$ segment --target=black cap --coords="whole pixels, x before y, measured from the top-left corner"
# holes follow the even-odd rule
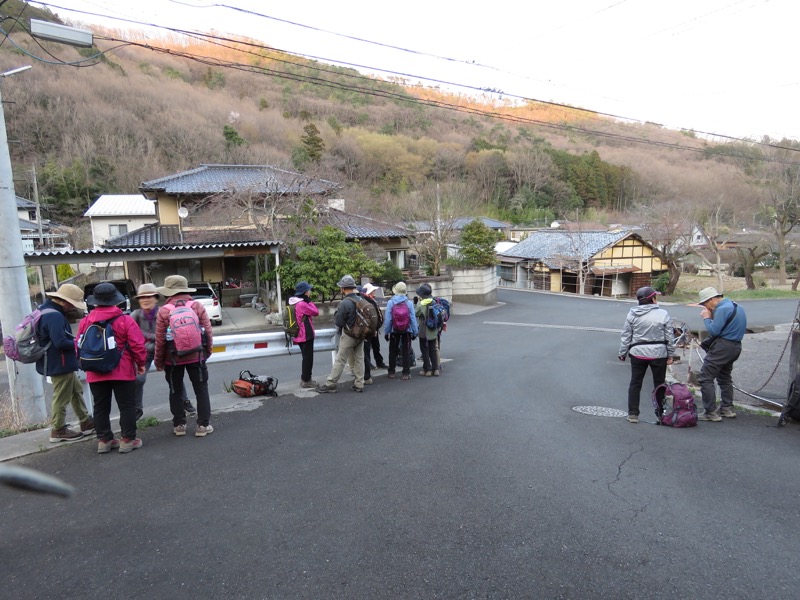
[[[660,293],[651,287],[647,286],[638,289],[636,293],[637,300],[641,300],[648,299],[656,295],[660,295]]]

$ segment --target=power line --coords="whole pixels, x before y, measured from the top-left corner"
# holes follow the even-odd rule
[[[367,95],[437,107],[516,122],[534,125],[562,131],[576,132],[634,143],[705,153],[705,149],[669,142],[663,142],[584,128],[572,125],[561,125],[501,112],[472,108],[436,100],[413,98],[404,94],[390,93],[385,90],[378,92],[371,88],[347,86],[316,77],[291,75],[284,72],[226,61],[217,58],[176,51],[152,45],[96,35],[97,38],[145,48],[158,52],[175,55],[205,64],[251,72],[261,72],[281,78],[362,93]],[[227,47],[221,42],[226,42],[267,51],[289,54],[293,53],[254,42],[234,39],[212,34],[196,32],[128,19],[68,8],[45,2],[35,2],[45,6],[159,29],[189,37],[196,38],[240,52],[249,53],[239,48]],[[506,94],[512,98],[600,116],[631,121],[642,122],[637,119],[521,96]],[[716,133],[693,130],[697,133],[747,144],[795,152],[800,152],[800,149],[774,144],[754,141]],[[410,77],[482,92],[492,91],[481,88],[360,65],[347,65],[370,69],[405,77]],[[360,75],[353,75],[325,69],[315,65],[309,65],[276,58],[272,59],[312,70],[353,78],[374,83],[375,79]],[[305,55],[318,60],[339,62],[328,58]]]

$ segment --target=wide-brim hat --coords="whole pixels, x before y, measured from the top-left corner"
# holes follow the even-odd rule
[[[404,281],[400,281],[393,286],[392,290],[393,294],[398,295],[405,295],[407,292],[407,287]]]
[[[94,287],[93,293],[87,300],[87,304],[94,306],[115,306],[124,302],[126,299],[112,283],[101,283]]]
[[[305,281],[300,281],[295,288],[295,296],[301,296],[313,289],[312,285]]]
[[[416,294],[421,297],[426,297],[432,295],[432,289],[430,285],[426,283],[422,283],[416,290]]]
[[[699,292],[698,296],[699,298],[698,303],[702,305],[706,302],[715,297],[722,296],[715,288],[711,287],[706,287]]]
[[[336,283],[337,287],[345,289],[356,289],[357,285],[352,275],[347,275],[343,276],[341,280]]]
[[[363,293],[367,295],[370,295],[374,293],[378,288],[378,287],[370,283],[368,283],[363,286],[364,291]]]
[[[50,292],[46,293],[47,296],[61,299],[67,302],[76,308],[84,310],[87,308],[86,304],[83,299],[84,295],[83,291],[77,286],[73,284],[62,284],[56,292]]]
[[[137,288],[137,293],[135,298],[147,297],[158,296],[159,294],[158,288],[152,283],[144,283]]]
[[[157,291],[165,297],[170,297],[182,293],[188,293],[195,292],[197,288],[192,288],[188,287],[188,282],[185,277],[178,275],[171,275],[166,278],[163,286],[157,288]]]

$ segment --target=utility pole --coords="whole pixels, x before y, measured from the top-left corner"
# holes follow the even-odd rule
[[[31,306],[21,237],[17,215],[16,200],[2,98],[0,94],[0,288],[4,293],[4,300],[0,305],[0,322],[4,335],[13,334],[16,326],[30,312]],[[21,418],[25,424],[42,423],[47,417],[42,379],[35,370],[34,365],[20,365],[6,358],[13,414]],[[27,66],[0,74],[3,82],[6,77],[30,68]]]

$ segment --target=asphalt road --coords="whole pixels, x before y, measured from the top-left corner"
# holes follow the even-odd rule
[[[500,290],[501,307],[453,319],[444,339],[445,368],[442,377],[390,381],[383,375],[362,394],[351,393],[345,383],[337,395],[280,396],[251,411],[216,414],[215,433],[205,438],[174,438],[167,423],[141,432],[145,447],[128,455],[95,455],[93,444],[78,444],[14,461],[63,478],[79,490],[67,500],[1,489],[0,588],[4,597],[18,599],[81,595],[116,598],[421,598],[795,599],[800,586],[797,482],[800,477],[800,427],[771,428],[774,418],[751,414],[682,431],[575,412],[576,405],[624,408],[629,366],[616,361],[618,333],[630,303]],[[299,356],[214,366],[212,393],[241,368],[290,380],[299,375]],[[795,301],[747,303],[751,323],[787,323],[795,316]],[[163,402],[164,384],[157,375],[148,384],[148,404]],[[314,376],[320,380],[331,361],[319,352]],[[682,310],[699,325],[696,308],[673,307],[674,317]]]

